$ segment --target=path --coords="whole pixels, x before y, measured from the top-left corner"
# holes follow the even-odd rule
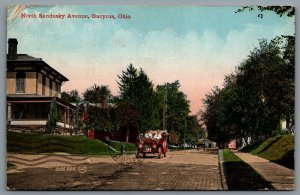
[[[246,153],[239,152],[235,152],[236,155],[245,162],[247,163],[254,169],[263,177],[267,180],[270,181],[275,190],[293,190],[295,189],[294,180],[294,170],[292,170],[277,164],[265,159]]]
[[[223,190],[218,163],[218,158],[217,151],[189,150],[183,151],[168,152],[166,157],[158,160],[157,155],[150,155],[140,163],[126,165],[118,163],[109,156],[103,157],[90,157],[86,159],[82,157],[74,156],[69,156],[63,160],[70,163],[72,158],[76,158],[85,163],[86,171],[83,173],[76,171],[76,166],[68,163],[64,165],[62,161],[57,162],[53,162],[54,159],[60,159],[60,157],[51,156],[52,162],[44,162],[33,167],[24,165],[26,163],[17,164],[18,169],[8,171],[7,178],[7,185],[9,189],[20,190]],[[30,159],[31,162],[38,157],[39,159],[47,157],[32,155],[9,154],[7,159],[17,161],[16,158]],[[62,170],[57,170],[57,166],[68,167]],[[74,160],[73,164],[78,161]],[[86,164],[87,160],[90,163]]]

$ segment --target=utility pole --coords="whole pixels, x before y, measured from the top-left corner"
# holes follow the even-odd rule
[[[186,116],[183,117],[185,117],[184,120],[184,149],[186,146],[186,137],[185,139],[186,133]]]
[[[165,87],[164,89],[164,93],[163,108],[163,130],[166,130],[166,109],[167,111],[166,104],[166,98]]]

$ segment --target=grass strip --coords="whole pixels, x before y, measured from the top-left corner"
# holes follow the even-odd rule
[[[224,168],[224,172],[228,189],[229,190],[245,191],[254,190],[272,190],[273,188],[270,182],[267,181],[260,175],[249,165],[243,161],[232,152],[233,151],[228,150],[224,150],[223,154],[224,160],[223,166]]]

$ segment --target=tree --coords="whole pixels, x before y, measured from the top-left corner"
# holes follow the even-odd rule
[[[79,95],[78,90],[74,89],[76,90],[72,90],[68,92],[69,91],[63,91],[61,94],[61,99],[67,102],[72,103],[82,100],[81,99]]]
[[[225,142],[224,137],[224,133],[222,133],[220,129],[220,125],[218,123],[218,114],[217,110],[219,105],[219,99],[221,91],[221,89],[217,87],[215,87],[207,94],[206,94],[204,99],[202,100],[205,107],[205,110],[204,110],[200,112],[200,116],[201,120],[206,127],[208,134],[208,138],[214,141],[218,144],[219,147],[223,147]]]
[[[159,109],[157,105],[159,101],[155,93],[153,85],[146,73],[141,68],[139,71],[131,64],[127,67],[126,71],[122,71],[122,75],[118,75],[119,80],[118,84],[119,86],[120,94],[116,101],[118,107],[124,107],[128,106],[133,111],[139,114],[134,114],[135,118],[130,117],[124,120],[128,122],[121,122],[121,124],[127,125],[129,131],[129,127],[133,127],[133,123],[137,127],[140,133],[144,133],[146,130],[159,128],[160,121],[158,113]],[[132,119],[131,123],[128,119]],[[130,123],[130,125],[127,124]]]
[[[166,102],[166,126],[167,130],[172,131],[178,132],[180,133],[182,142],[183,142],[185,137],[186,131],[186,119],[190,111],[189,102],[186,95],[178,88],[180,88],[180,84],[178,80],[172,83],[166,83],[163,85],[157,85],[156,90],[160,101],[159,109],[160,107],[159,114],[159,118],[162,119],[164,110],[163,105],[165,100]],[[160,120],[160,126],[163,126],[163,120]]]
[[[81,101],[81,97],[79,95],[78,90],[74,89],[76,90],[72,90],[68,92],[69,91],[65,91],[61,93],[61,99],[67,102],[72,103],[76,103],[76,111],[74,117],[75,117],[74,120],[74,130],[76,135],[77,133],[80,125],[79,118],[79,102]]]
[[[136,102],[137,101],[136,94],[136,81],[138,76],[138,72],[136,68],[135,69],[131,63],[127,68],[126,71],[122,71],[122,75],[118,75],[118,77],[120,81],[118,82],[119,88],[120,93],[119,98],[122,101]]]
[[[176,145],[180,144],[180,133],[173,130],[171,130],[170,133],[169,140],[170,144]]]
[[[162,128],[158,125],[160,125],[161,118],[159,118],[159,109],[158,104],[159,100],[157,94],[155,94],[153,83],[151,82],[149,78],[146,74],[142,69],[140,69],[137,76],[134,88],[135,88],[135,95],[136,99],[134,100],[134,104],[136,105],[138,109],[140,114],[139,121],[138,125],[139,125],[140,132],[143,133],[147,130],[152,129],[157,129]]]
[[[92,106],[90,105],[87,107],[87,111],[89,115],[89,117],[86,123],[88,129],[93,129],[96,131],[102,131],[109,132],[115,130],[117,126],[116,127],[116,123],[115,118],[116,118],[114,110],[116,108],[113,108],[103,109],[97,106]]]
[[[186,120],[187,125],[186,128],[186,141],[189,143],[194,145],[197,144],[198,140],[199,139],[204,137],[204,130],[199,123],[199,122],[196,115],[190,115],[192,116],[188,116]]]
[[[48,133],[49,133],[53,134],[57,124],[56,124],[58,119],[57,114],[57,106],[56,99],[54,98],[52,98],[52,103],[51,101],[50,109],[48,115],[47,127]]]
[[[292,47],[288,46],[289,40],[284,44],[279,44],[277,40],[274,40],[269,43],[265,40],[261,40],[259,47],[254,49],[250,54],[247,59],[243,61],[234,73],[226,77],[223,89],[217,88],[207,95],[204,101],[206,108],[202,113],[201,118],[207,128],[209,137],[220,144],[225,143],[230,139],[234,138],[239,139],[251,137],[254,142],[264,139],[275,134],[280,127],[280,122],[283,118],[287,120],[291,119],[294,125],[294,87],[295,83],[294,72],[294,53]],[[279,45],[283,45],[282,49]]]
[[[130,142],[129,141],[129,132],[131,127],[133,127],[137,126],[138,121],[139,117],[139,112],[135,105],[129,102],[127,102],[119,104],[117,108],[118,120],[121,127],[125,127],[126,129],[126,143]]]
[[[295,7],[289,6],[257,6],[257,9],[262,12],[265,11],[272,11],[274,12],[281,17],[286,14],[289,17],[291,17],[295,15]],[[255,6],[243,6],[243,7],[237,10],[236,13],[243,12],[245,10],[251,11],[255,9]],[[263,15],[259,15],[259,17],[263,18]]]
[[[235,72],[225,77],[223,89],[215,88],[209,93],[203,101],[206,108],[201,113],[201,118],[207,129],[209,138],[215,141],[219,144],[224,144],[230,139],[234,139],[240,140],[243,138],[250,138],[254,142],[264,139],[275,134],[280,128],[280,121],[284,118],[287,122],[287,126],[293,126],[294,122],[294,118],[295,68],[295,37],[283,35],[278,36],[269,43],[264,39],[260,40],[258,47],[251,51],[249,55],[238,67]],[[281,16],[287,14],[288,18],[294,16],[296,8],[287,6],[270,6],[266,7],[258,6],[257,8],[262,12],[267,10],[272,11]],[[244,7],[236,12],[241,12],[247,9],[251,11],[255,8],[254,7]]]
[[[251,53],[248,58],[240,67],[242,73],[237,80],[241,95],[245,95],[249,98],[244,102],[248,104],[247,114],[252,122],[253,129],[251,131],[256,139],[260,139],[261,135],[269,136],[279,128],[280,121],[284,116],[285,110],[289,108],[283,106],[287,103],[286,94],[291,94],[293,100],[294,95],[294,91],[289,87],[294,85],[293,79],[289,73],[285,71],[286,67],[282,58],[282,52],[276,42],[272,41],[268,44],[266,40],[260,40],[260,48],[255,48]],[[291,91],[287,91],[286,89],[291,89]],[[285,82],[287,78],[288,82]]]
[[[101,103],[103,109],[105,107],[106,109],[106,103],[107,99],[111,99],[111,93],[108,86],[106,85],[102,85],[100,86],[96,84],[94,84],[94,85],[87,89],[86,90],[83,94],[84,100],[85,101],[92,103]]]

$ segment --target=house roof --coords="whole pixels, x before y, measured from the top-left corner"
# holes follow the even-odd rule
[[[44,69],[48,72],[52,73],[55,77],[60,79],[62,81],[70,81],[66,77],[53,68],[48,64],[41,58],[36,58],[27,54],[17,54],[17,58],[13,60],[8,59],[8,53],[7,55],[7,62],[10,63],[14,63],[16,65],[15,63],[20,64],[18,63],[27,62],[37,62],[33,64],[37,66],[38,66]]]
[[[43,61],[42,58],[36,58],[27,54],[17,54],[17,58],[13,60],[10,60],[8,57],[8,53],[7,55],[7,61]]]

